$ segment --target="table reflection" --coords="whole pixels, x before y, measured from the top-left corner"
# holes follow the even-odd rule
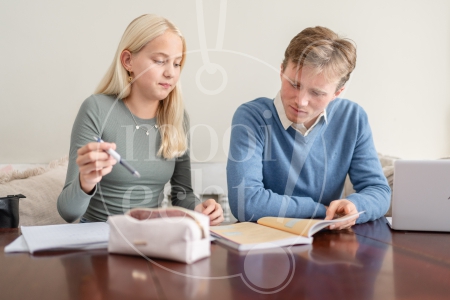
[[[210,258],[205,258],[191,264],[187,264],[168,260],[152,260],[149,264],[153,272],[159,279],[159,284],[165,289],[165,296],[169,299],[177,298],[181,294],[186,299],[208,299],[214,292],[211,286]]]
[[[311,299],[342,298],[346,299],[350,298],[361,299],[374,297],[373,287],[377,279],[389,245],[380,243],[356,234],[353,230],[335,231],[325,230],[316,234],[312,245],[301,245],[290,247],[280,247],[252,253],[238,253],[229,250],[227,256],[229,274],[241,274],[241,285],[235,284],[233,291],[235,296],[241,296],[252,297],[258,294],[294,295]],[[386,224],[381,223],[357,226],[367,226],[371,227]],[[368,230],[382,230],[373,228]]]
[[[141,257],[107,254],[106,252],[95,254],[91,252],[74,252],[60,257],[62,263],[65,268],[70,298],[73,299],[87,298],[92,299],[125,299],[129,298],[138,299],[143,299],[151,295],[157,296],[156,290],[147,260]]]
[[[332,238],[317,242],[320,246],[316,245],[307,251],[299,253],[299,256],[313,263],[321,265],[340,264],[350,264],[354,266],[361,267],[363,266],[356,256],[360,245],[356,235],[351,229],[337,232],[329,232],[330,235],[333,235]]]

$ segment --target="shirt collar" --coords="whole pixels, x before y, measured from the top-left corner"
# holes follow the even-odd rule
[[[280,92],[278,92],[274,100],[274,104],[277,112],[279,116],[281,122],[285,130],[287,130],[291,125],[294,129],[298,130],[299,127],[302,127],[306,129],[307,128],[303,126],[303,124],[301,124],[302,126],[298,126],[299,124],[294,123],[289,120],[286,115],[282,101]],[[320,120],[323,117],[326,123],[328,123],[327,118],[327,113],[325,108],[324,111],[320,114],[319,115],[316,121],[307,131],[309,133]]]

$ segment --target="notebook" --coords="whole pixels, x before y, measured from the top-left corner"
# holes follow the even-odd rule
[[[5,253],[16,252],[28,252],[32,253],[45,250],[78,250],[105,249],[108,247],[109,233],[109,225],[105,222],[90,222],[92,223],[72,224],[44,225],[45,226],[21,226],[22,235],[4,248]]]
[[[392,229],[401,230],[434,231],[445,231],[450,232],[450,160],[396,160],[394,164],[393,198],[392,207],[392,218],[387,218]]]

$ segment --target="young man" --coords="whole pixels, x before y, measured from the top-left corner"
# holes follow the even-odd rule
[[[306,28],[293,38],[286,50],[280,73],[281,89],[275,99],[259,98],[240,106],[234,115],[227,169],[228,188],[230,205],[233,215],[240,221],[255,221],[261,217],[272,216],[303,218],[323,218],[330,219],[343,215],[366,211],[357,218],[333,225],[329,229],[345,229],[355,224],[377,219],[385,214],[389,207],[391,192],[378,159],[366,113],[359,105],[348,100],[338,98],[356,65],[356,48],[352,43],[324,27]],[[356,191],[345,199],[341,199],[344,182],[348,173]]]

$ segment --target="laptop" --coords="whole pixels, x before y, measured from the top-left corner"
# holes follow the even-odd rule
[[[394,163],[394,171],[392,213],[392,218],[387,218],[392,229],[399,230],[434,231],[439,231],[450,232],[450,160],[396,160]]]

